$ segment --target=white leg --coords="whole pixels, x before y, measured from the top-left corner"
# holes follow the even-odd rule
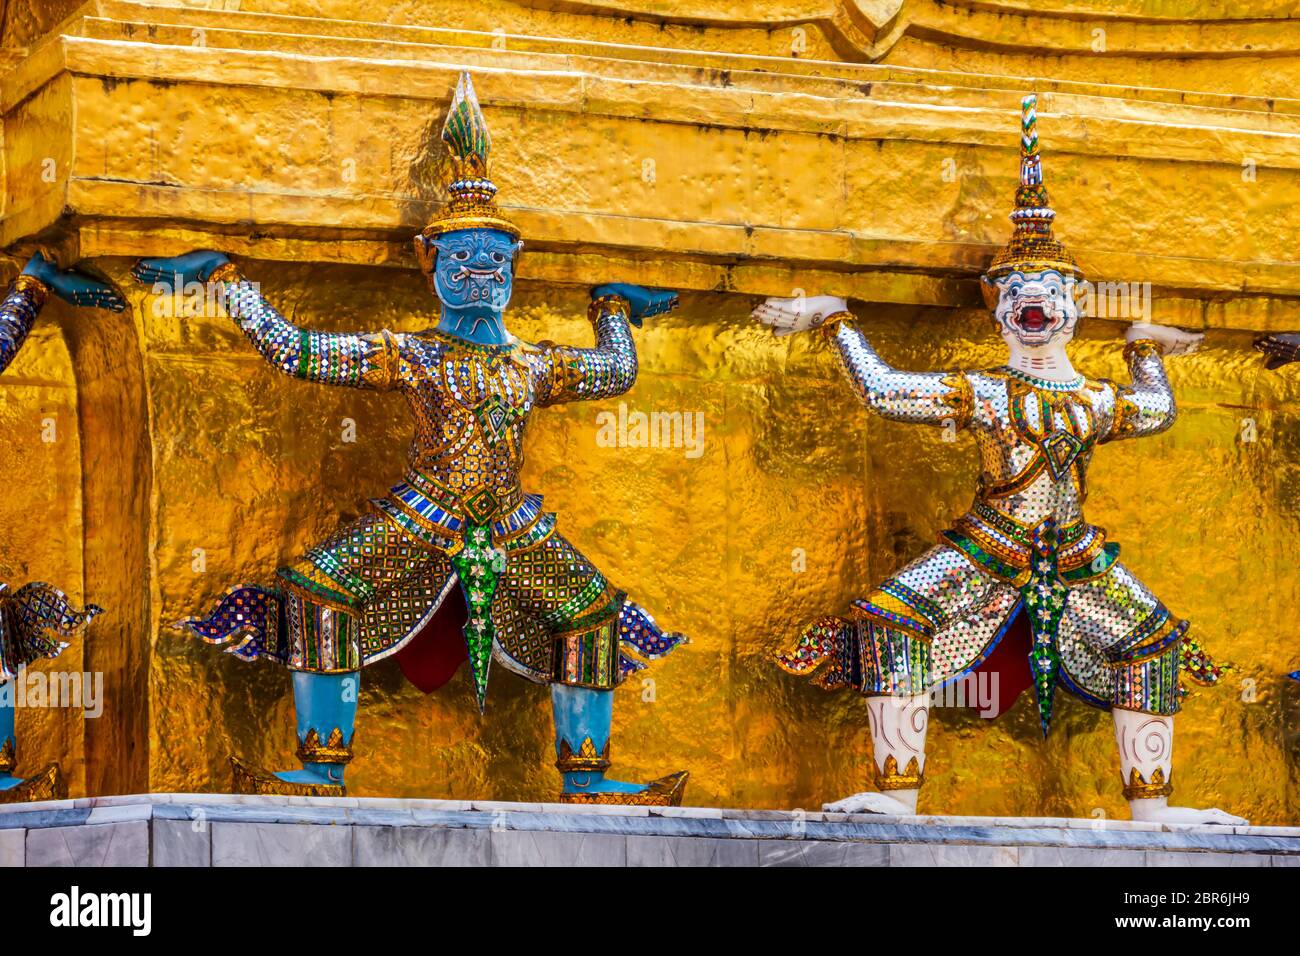
[[[1168,806],[1168,796],[1171,789],[1174,720],[1172,716],[1155,715],[1114,708],[1112,712],[1123,781],[1133,820],[1146,822],[1245,825],[1248,821],[1216,809],[1203,810]]]
[[[860,793],[823,807],[830,812],[870,812],[897,815],[911,815],[916,813],[920,785],[925,763],[925,746],[930,700],[927,694],[906,697],[888,696],[868,697],[866,701],[871,731],[878,792]]]

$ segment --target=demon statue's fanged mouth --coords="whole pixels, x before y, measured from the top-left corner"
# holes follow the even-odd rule
[[[1025,345],[1043,345],[1053,340],[1066,324],[1066,317],[1063,311],[1052,308],[1049,303],[1041,301],[1027,301],[1011,313],[1010,320],[1013,334]]]
[[[500,268],[488,269],[477,269],[469,267],[463,267],[451,276],[453,281],[468,278],[480,281],[490,280],[503,285],[506,280],[503,272]]]
[[[501,293],[507,285],[507,279],[502,268],[482,269],[462,266],[450,275],[449,282],[456,287],[465,289],[469,302],[492,302],[499,298]]]
[[[1041,333],[1045,331],[1048,325],[1048,318],[1044,309],[1037,305],[1026,305],[1013,320],[1022,331],[1030,333]]]
[[[1066,344],[1072,336],[1078,317],[1078,307],[1074,300],[1072,282],[1053,269],[1039,272],[1015,273],[997,280],[998,301],[995,307],[995,316],[1004,336],[1025,348],[1036,348]]]

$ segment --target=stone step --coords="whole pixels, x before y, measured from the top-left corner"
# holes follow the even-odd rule
[[[706,808],[585,807],[560,804],[370,798],[316,798],[177,793],[115,796],[0,807],[0,866],[508,866],[531,865],[588,866],[965,866],[1300,866],[1300,828],[1175,826],[1100,819],[908,816]]]

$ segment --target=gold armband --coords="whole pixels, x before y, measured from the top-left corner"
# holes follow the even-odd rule
[[[45,303],[51,289],[45,282],[32,275],[20,274],[13,282],[13,291],[29,293],[38,309]]]
[[[968,426],[974,414],[975,398],[972,383],[965,373],[958,372],[944,374],[941,380],[943,384],[953,390],[937,399],[941,404],[951,411],[953,420],[957,428],[963,429]]]
[[[1123,357],[1126,362],[1131,362],[1134,357],[1145,357],[1152,354],[1159,356],[1163,354],[1160,346],[1154,339],[1146,339],[1138,339],[1128,343],[1123,350]]]
[[[839,324],[845,321],[851,321],[855,318],[850,311],[842,310],[829,314],[820,325],[816,326],[823,334],[829,337],[835,332]]]
[[[631,306],[625,297],[614,294],[599,297],[591,301],[588,308],[588,319],[593,325],[606,315],[618,314],[630,320]]]
[[[368,346],[363,355],[361,380],[365,385],[377,389],[384,389],[390,387],[400,373],[400,349],[395,336],[388,329],[383,329],[379,332],[360,335],[361,340]]]
[[[210,283],[217,283],[221,284],[234,283],[241,281],[242,277],[237,266],[232,262],[227,262],[215,268],[209,276],[207,281]]]

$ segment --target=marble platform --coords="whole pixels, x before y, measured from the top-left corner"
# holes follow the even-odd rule
[[[202,794],[146,794],[0,806],[0,866],[536,866],[924,866],[947,865],[1048,866],[1300,866],[1300,828],[1164,826],[1123,821],[1044,818],[937,817],[695,808],[574,807],[565,805],[367,798],[296,798]]]

